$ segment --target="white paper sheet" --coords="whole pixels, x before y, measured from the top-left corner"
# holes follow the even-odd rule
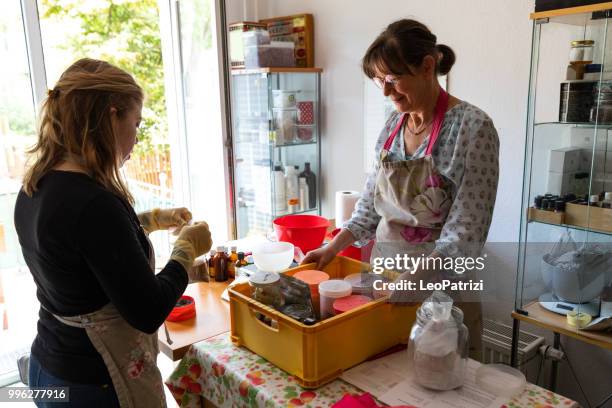
[[[341,378],[345,381],[371,394],[388,405],[413,405],[422,408],[497,408],[507,402],[508,398],[495,396],[478,388],[475,382],[475,373],[480,364],[472,359],[468,361],[465,383],[461,388],[455,390],[440,392],[428,390],[413,382],[406,352],[399,352],[376,360],[364,363],[344,373]]]
[[[405,368],[407,365],[407,352],[399,352],[376,360],[363,363],[345,372],[341,376],[342,379],[371,394],[377,397],[385,393],[405,379],[407,372]]]

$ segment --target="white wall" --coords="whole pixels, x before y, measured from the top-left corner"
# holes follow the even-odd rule
[[[528,15],[534,9],[534,1],[482,0],[380,0],[374,1],[358,0],[228,0],[228,21],[248,20],[301,13],[313,13],[315,22],[315,65],[324,69],[322,80],[322,120],[323,216],[334,217],[334,191],[347,189],[360,190],[364,183],[363,100],[364,77],[360,69],[360,60],[370,43],[390,23],[400,18],[411,17],[425,23],[438,36],[438,42],[452,46],[457,56],[457,62],[449,76],[449,89],[452,94],[481,108],[492,117],[500,137],[500,181],[489,241],[514,242],[518,240],[519,228],[531,38],[531,22]],[[610,386],[600,379],[609,374],[612,363],[612,353],[566,340],[565,346],[573,357],[573,363],[593,404],[610,392]],[[514,252],[497,255],[500,265],[497,286],[505,289],[496,305],[489,305],[489,313],[509,321],[513,302],[517,256]],[[559,392],[580,401],[580,394],[567,369],[562,365]],[[535,331],[533,326],[523,325],[524,330]]]

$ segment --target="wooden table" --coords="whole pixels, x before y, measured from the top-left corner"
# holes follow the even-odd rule
[[[199,282],[188,285],[185,294],[194,298],[196,309],[196,314],[195,318],[180,322],[166,322],[172,344],[168,344],[163,325],[158,331],[159,349],[174,361],[180,360],[185,354],[192,344],[205,340],[230,330],[230,318],[229,303],[221,299],[221,295],[230,282],[227,282]]]

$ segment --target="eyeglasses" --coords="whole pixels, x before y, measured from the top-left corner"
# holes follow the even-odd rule
[[[384,89],[385,85],[388,84],[395,88],[398,83],[399,83],[400,79],[391,75],[386,75],[382,78],[378,77],[374,77],[373,80],[374,82],[379,88]]]

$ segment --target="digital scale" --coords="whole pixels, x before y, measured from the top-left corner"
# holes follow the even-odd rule
[[[587,303],[578,304],[564,301],[560,299],[552,293],[548,292],[541,295],[538,299],[540,305],[546,309],[558,314],[565,315],[574,310],[579,310],[580,312],[585,313],[593,317],[599,316],[600,312],[600,300],[598,298]]]

